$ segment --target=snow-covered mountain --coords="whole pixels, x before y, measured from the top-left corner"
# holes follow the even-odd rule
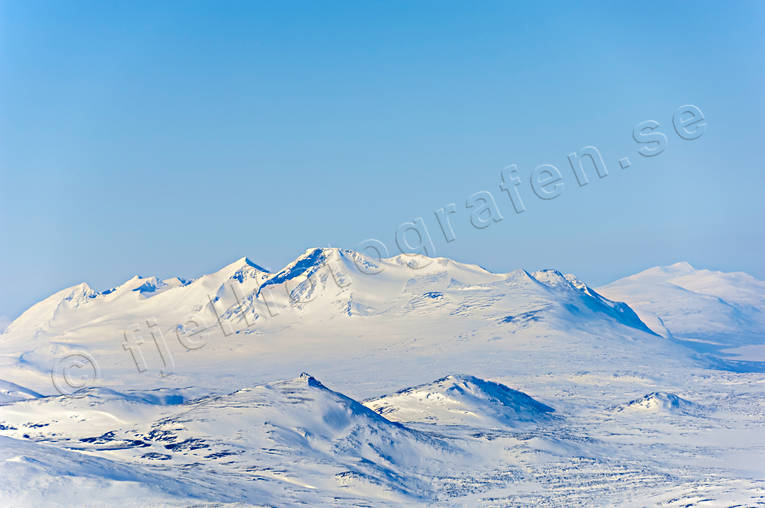
[[[683,413],[693,413],[700,410],[699,405],[672,393],[662,392],[654,392],[628,402],[617,407],[615,411],[632,411],[652,413],[664,413],[668,412]]]
[[[565,343],[554,347],[560,351],[574,347],[578,336],[584,341],[596,329],[612,341],[638,339],[657,346],[647,327],[626,304],[608,300],[577,279],[552,270],[498,274],[447,259],[402,255],[379,262],[349,250],[312,248],[278,272],[270,273],[246,258],[192,281],[134,277],[118,287],[96,292],[84,283],[58,292],[23,313],[0,338],[0,367],[42,394],[67,387],[50,385],[51,371],[62,377],[62,360],[74,359],[77,368],[69,372],[100,378],[97,384],[122,386],[129,378],[133,389],[166,386],[203,385],[228,389],[238,387],[232,373],[252,372],[248,384],[291,376],[301,356],[305,367],[332,381],[340,380],[338,368],[329,369],[340,350],[346,356],[387,355],[392,347],[435,357],[433,349],[448,355],[477,348],[515,346],[534,337],[544,336],[553,348],[554,335],[566,334]],[[439,367],[425,374],[432,379],[444,373]],[[256,361],[258,369],[245,367]]]
[[[352,251],[336,249],[310,249],[280,271],[272,274],[244,257],[216,272],[191,281],[175,278],[160,281],[157,277],[133,277],[119,286],[98,292],[83,283],[60,291],[33,306],[10,324],[5,336],[45,336],[88,325],[96,319],[129,318],[136,320],[172,316],[180,323],[197,317],[204,322],[221,318],[230,322],[232,329],[263,328],[298,315],[324,314],[343,315],[348,317],[378,315],[392,310],[427,311],[444,303],[444,292],[426,291],[436,288],[459,295],[472,295],[471,291],[498,288],[528,290],[537,285],[541,293],[556,294],[560,304],[571,313],[586,311],[611,317],[629,326],[645,330],[645,326],[628,306],[607,300],[571,275],[565,276],[553,269],[531,273],[521,270],[505,274],[495,274],[473,265],[466,265],[444,258],[429,258],[417,255],[402,255],[377,262]],[[535,314],[505,316],[506,322],[530,320]],[[410,299],[402,301],[401,294],[410,295]],[[425,300],[411,300],[420,295]]]
[[[401,422],[413,422],[442,424],[475,425],[486,427],[499,426],[517,426],[530,422],[548,421],[554,409],[536,400],[524,393],[510,388],[501,384],[466,375],[451,375],[435,381],[364,402],[366,406],[389,419]]]
[[[603,295],[628,303],[651,329],[662,336],[685,341],[687,345],[703,350],[739,347],[741,353],[747,352],[747,346],[765,346],[765,282],[741,272],[729,273],[694,268],[685,261],[664,267],[655,267],[616,281],[598,289]],[[765,359],[765,355],[752,355],[740,354],[743,360],[748,356]],[[748,348],[753,353],[756,348]]]
[[[758,336],[763,283],[745,275],[698,271],[684,265],[649,270],[596,291],[575,277],[551,270],[496,273],[448,259],[403,255],[379,261],[342,249],[310,249],[279,271],[270,272],[245,257],[196,280],[133,277],[115,288],[96,290],[84,283],[58,292],[25,311],[0,338],[0,476],[0,505],[57,505],[67,491],[81,504],[114,505],[133,492],[127,503],[178,506],[200,503],[242,503],[246,505],[583,505],[687,505],[704,498],[722,504],[755,504],[765,491],[765,472],[760,461],[765,445],[762,417],[765,383],[762,372],[729,372],[683,345],[689,338],[730,345],[753,344]]]

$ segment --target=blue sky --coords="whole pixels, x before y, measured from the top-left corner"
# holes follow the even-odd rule
[[[12,317],[56,290],[84,281],[99,290],[114,286],[135,274],[192,277],[214,270],[243,255],[277,269],[311,246],[354,247],[364,238],[379,238],[394,253],[398,224],[423,216],[438,254],[496,269],[556,267],[597,285],[650,266],[686,260],[699,267],[744,271],[765,278],[762,141],[765,137],[764,3],[642,2],[600,8],[594,4],[485,2],[476,7],[467,2],[283,2],[0,2],[0,316]],[[565,156],[587,145],[599,147],[610,175],[578,188]],[[479,230],[471,226],[465,199],[481,189],[491,191],[505,220]],[[706,130],[700,139],[685,142],[672,131],[672,113],[683,104],[695,104],[705,113]],[[636,123],[656,119],[667,136],[666,151],[653,158],[640,157],[631,131]],[[553,200],[538,200],[529,186],[529,174],[539,164],[553,164],[563,173],[563,193]],[[526,211],[518,216],[498,186],[502,167],[518,163]],[[454,201],[457,212],[451,216],[457,240],[446,243],[433,213]],[[626,155],[634,164],[624,171],[615,162]]]

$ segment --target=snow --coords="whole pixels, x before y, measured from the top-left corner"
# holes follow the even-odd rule
[[[653,392],[642,397],[631,401],[618,407],[616,411],[643,411],[656,413],[657,412],[676,412],[691,413],[700,409],[698,405],[675,394],[666,392]]]
[[[56,293],[23,313],[0,338],[0,505],[17,506],[93,505],[178,506],[212,503],[251,505],[625,505],[667,504],[754,505],[765,497],[765,423],[765,370],[752,358],[736,364],[730,352],[762,347],[765,284],[745,274],[698,270],[685,263],[650,269],[595,290],[575,277],[555,270],[496,272],[446,259],[412,255],[377,260],[343,249],[309,249],[282,269],[270,272],[245,257],[194,281],[137,276],[110,290],[95,291],[84,283]]]
[[[178,480],[167,474],[157,474],[132,465],[127,465],[104,458],[91,456],[27,440],[19,440],[0,436],[0,476],[5,480],[0,488],[0,499],[6,507],[31,506],[39,507],[72,506],[120,506],[137,507],[150,505],[155,506],[187,506],[196,500],[195,491],[199,488]]]
[[[11,382],[0,380],[0,404],[4,404],[41,397],[43,395]]]
[[[391,420],[402,422],[411,422],[432,423],[445,425],[512,426],[527,422],[541,421],[549,418],[554,409],[533,399],[523,392],[517,391],[501,384],[466,375],[451,375],[430,383],[406,389],[396,393],[367,401],[365,405]]]
[[[684,341],[690,346],[703,351],[718,351],[725,348],[762,344],[765,338],[765,282],[744,273],[727,273],[702,269],[696,269],[685,261],[665,267],[656,267],[616,281],[598,289],[606,297],[626,302],[652,330],[664,336]]]

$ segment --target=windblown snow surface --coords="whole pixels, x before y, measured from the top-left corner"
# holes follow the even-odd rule
[[[0,506],[410,506],[415,505],[512,506],[522,505],[695,506],[765,506],[765,363],[746,353],[765,344],[765,284],[747,275],[696,270],[685,263],[647,270],[596,291],[574,277],[551,270],[498,274],[447,259],[406,255],[378,261],[340,249],[311,249],[279,271],[273,273],[244,258],[197,280],[134,277],[117,287],[97,292],[85,283],[62,290],[25,311],[0,338]]]

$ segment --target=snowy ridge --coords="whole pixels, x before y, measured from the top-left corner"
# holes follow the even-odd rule
[[[656,413],[676,412],[679,413],[694,413],[700,411],[701,407],[697,404],[687,400],[673,393],[665,392],[653,392],[628,402],[617,407],[615,411],[634,411]]]
[[[627,302],[655,332],[667,337],[731,346],[750,344],[762,344],[765,339],[765,282],[744,273],[729,273],[707,270],[697,270],[685,261],[664,267],[655,267],[614,282],[599,289],[606,296]]]
[[[365,405],[389,419],[402,422],[413,422],[461,425],[476,425],[490,427],[495,425],[513,426],[521,423],[547,421],[554,409],[535,400],[526,394],[501,384],[466,375],[450,375],[430,383],[402,390],[394,394],[366,401]]]
[[[51,326],[53,321],[59,314],[79,308],[80,305],[87,303],[89,299],[97,297],[99,293],[91,289],[85,282],[62,290],[54,294],[31,307],[20,316],[9,324],[4,333],[9,334],[13,333],[15,329],[26,329],[40,327]]]
[[[0,378],[0,404],[5,404],[23,400],[27,400],[42,397],[42,395],[34,391],[11,382],[2,380]]]

